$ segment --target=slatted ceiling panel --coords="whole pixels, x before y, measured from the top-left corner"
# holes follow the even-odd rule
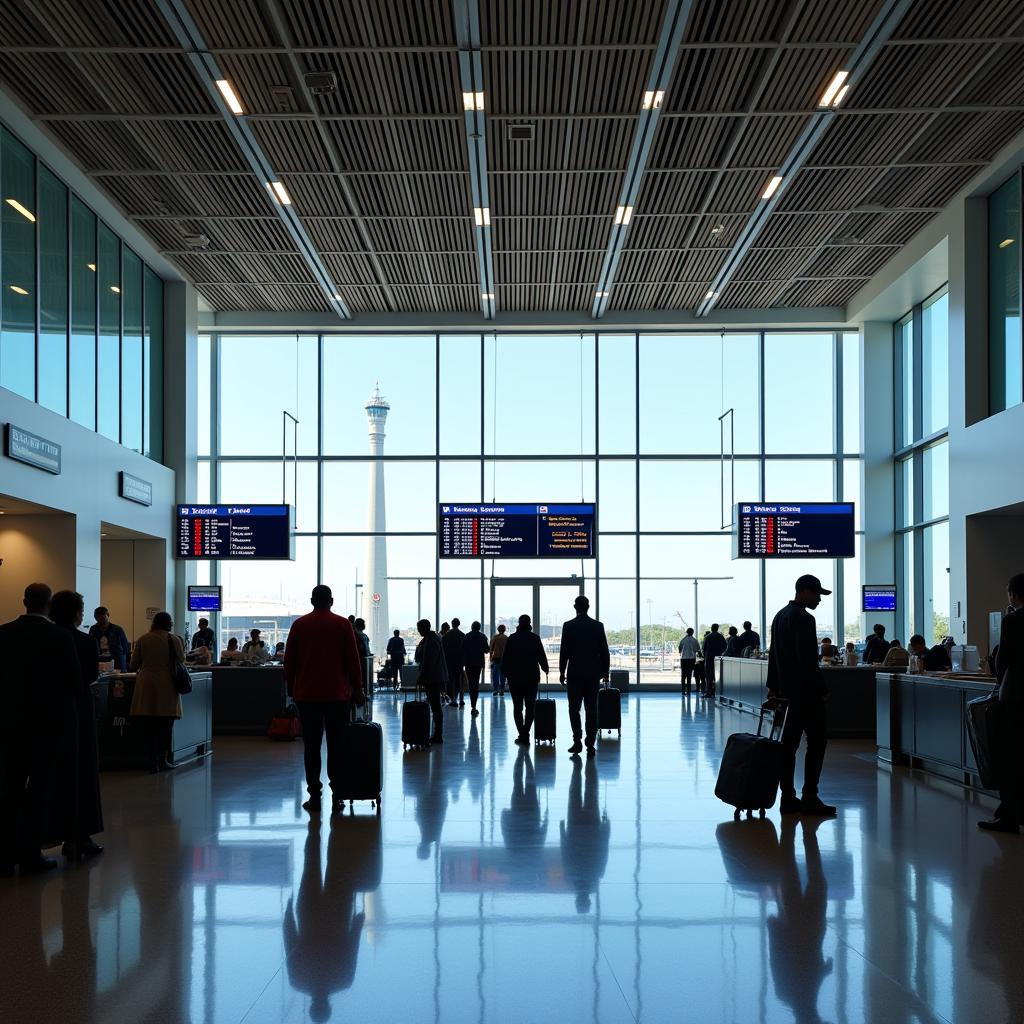
[[[273,167],[281,174],[300,172],[330,172],[332,167],[316,129],[310,121],[263,120],[257,118],[249,122],[257,140],[266,153]]]
[[[881,164],[887,163],[906,142],[927,115],[913,114],[892,115],[846,112],[835,118],[812,152],[809,162],[810,166]]]
[[[772,214],[756,241],[757,248],[776,248],[802,246],[815,246],[831,239],[839,229],[843,221],[842,215],[802,213],[800,214]],[[841,229],[845,234],[847,229],[845,225]]]
[[[268,190],[251,175],[240,174],[227,176],[191,176],[179,179],[146,177],[138,180],[146,186],[152,187],[153,183],[160,182],[168,195],[176,193],[182,197],[175,212],[181,211],[187,215],[195,213],[205,213],[217,216],[243,216],[255,212],[272,212],[272,203]]]
[[[1004,35],[1022,14],[1019,0],[930,0],[928,4],[912,5],[894,34],[895,38],[909,39],[920,38],[993,37]]]
[[[364,251],[364,244],[356,228],[354,220],[348,219],[323,219],[304,217],[303,224],[317,249],[323,253],[329,252],[356,253]],[[374,245],[379,250],[380,246]]]
[[[844,306],[866,281],[857,278],[843,281],[797,281],[776,299],[774,305],[778,308],[823,307]]]
[[[38,18],[33,10],[27,8],[18,0],[0,0],[0,22],[4,27],[3,37],[5,46],[39,46],[52,45],[53,39],[44,19]],[[9,55],[4,56],[5,61]]]
[[[468,184],[464,175],[438,175],[377,179],[354,177],[348,183],[362,213],[367,216],[447,217],[472,216],[467,196]]]
[[[70,46],[116,46],[168,47],[177,45],[174,36],[162,18],[154,17],[155,11],[152,3],[127,0],[33,0],[32,9],[46,25],[51,40]],[[14,2],[12,15],[4,20],[4,38],[12,21],[17,23],[26,17],[25,5]]]
[[[644,175],[635,210],[647,214],[688,214],[699,208],[713,177],[712,172],[655,172],[649,171]]]
[[[617,312],[686,309],[695,307],[703,297],[707,289],[706,284],[632,284],[616,285],[613,289],[609,304],[611,309]]]
[[[93,52],[76,56],[86,74],[103,89],[107,98],[106,104],[98,109],[120,112],[171,114],[216,114],[216,109],[212,100],[197,78],[191,64],[184,55],[161,53],[128,53],[108,54]],[[93,108],[86,106],[79,109],[88,114]]]
[[[261,0],[231,0],[231,4],[225,4],[220,0],[186,0],[186,4],[202,35],[211,49],[272,46],[279,44],[266,20]]]
[[[718,178],[713,204],[715,210],[722,213],[739,214],[749,214],[753,212],[773,172],[773,168],[767,171],[761,170],[725,171]]]
[[[806,254],[798,276],[809,278],[834,278],[869,275],[875,273],[899,250],[898,246],[889,247],[879,246],[836,245],[827,247],[817,254],[811,262],[807,262]]]
[[[742,260],[734,278],[735,283],[768,281],[784,281],[801,272],[807,262],[811,252],[805,249],[752,249]]]
[[[289,72],[289,66],[286,56],[273,53],[239,55],[229,54],[217,55],[217,61],[224,75],[231,83],[242,104],[245,113],[255,115],[278,112],[279,108],[272,92],[275,88],[290,88],[295,112],[309,112],[301,89],[295,88]]]
[[[698,221],[696,217],[679,215],[671,216],[647,216],[635,214],[624,247],[624,252],[669,248],[677,248],[682,245],[692,227]]]
[[[985,70],[981,71],[958,97],[958,101],[965,103],[1017,104],[1024,93],[1024,44],[1020,43],[1001,45],[987,64]]]
[[[274,312],[311,312],[330,311],[325,295],[317,286],[300,284],[233,284],[223,285],[206,283],[197,285],[197,289],[215,310],[264,310]],[[346,292],[346,300],[351,305],[350,293]]]
[[[759,167],[769,169],[771,173],[781,164],[806,125],[806,116],[776,117],[753,117],[743,130],[731,162],[733,166]]]
[[[295,209],[300,217],[324,217],[348,215],[352,212],[345,200],[337,178],[326,176],[294,175],[281,175],[282,182],[288,191]]]
[[[479,291],[474,287],[440,286],[423,287],[419,286],[392,286],[391,290],[399,312],[439,312],[478,312],[480,307]]]
[[[595,170],[626,167],[636,121],[627,115],[612,119],[565,118],[533,121],[535,139],[531,142],[511,141],[508,137],[509,126],[517,121],[502,118],[492,120],[488,135],[488,172],[541,170]]]
[[[684,36],[686,42],[740,41],[745,42],[774,41],[777,28],[792,0],[768,0],[758,3],[721,3],[716,0],[697,0]]]
[[[484,46],[572,45],[578,40],[585,45],[653,45],[657,43],[664,14],[665,0],[632,0],[628,4],[617,0],[563,0],[555,4],[547,0],[517,0],[516,4],[503,0],[486,0],[480,4],[481,36]]]
[[[791,41],[801,43],[824,41],[851,42],[859,41],[869,29],[877,7],[877,3],[856,4],[850,3],[812,3],[806,3],[797,17],[789,37]]]
[[[933,215],[926,213],[898,213],[883,215],[870,227],[862,234],[857,235],[867,242],[905,244],[926,225]]]
[[[477,286],[477,276],[475,253],[449,254],[381,255],[380,260],[384,270],[385,278],[389,283],[407,285],[430,286],[435,284],[448,285]]]
[[[731,49],[719,48],[711,50],[685,50],[680,53],[663,106],[666,111],[674,113],[743,110],[753,81],[767,58],[768,49]]]
[[[423,249],[430,251],[476,251],[471,217],[467,214],[457,218],[444,218],[420,221],[413,225],[408,218],[384,219],[365,218],[365,224],[373,246],[378,252],[389,251],[419,251]]]
[[[568,252],[550,253],[533,252],[529,253],[495,253],[495,277],[498,282],[510,285],[531,283],[541,285],[551,281],[575,281],[592,284],[599,274],[603,252]],[[473,272],[474,279],[476,275],[474,263]]]
[[[931,206],[940,207],[949,201],[956,192],[975,173],[972,169],[915,167],[911,168],[893,168],[883,173],[868,193],[866,202],[889,207],[904,206]]]
[[[328,255],[323,256],[324,263],[336,283],[342,288],[346,285],[376,285],[378,280],[370,257],[363,254],[341,255]]]
[[[425,46],[456,46],[450,0],[418,0],[414,4],[403,0],[325,0],[321,2],[306,0],[277,0],[289,24],[296,46],[304,47],[323,46]]]
[[[460,120],[430,120],[390,118],[370,121],[327,121],[326,129],[345,171],[446,171],[465,174],[467,162],[463,125]]]
[[[567,219],[556,219],[548,217],[491,217],[494,252],[505,251],[552,250],[577,250],[596,249],[603,252],[606,246],[610,221],[607,214],[588,217],[580,216]]]
[[[865,192],[871,189],[878,177],[877,172],[867,168],[840,170],[817,170],[804,168],[788,187],[779,202],[778,209],[785,211],[814,212],[820,210],[850,209],[865,202]]]
[[[733,119],[681,117],[663,118],[659,124],[652,148],[648,170],[680,168],[718,168],[736,123]]]
[[[315,283],[306,262],[298,255],[276,255],[272,258],[253,254],[220,255],[196,253],[176,256],[176,261],[198,282],[231,283],[260,283],[271,284],[283,280],[295,282]]]
[[[181,225],[180,235],[203,233],[211,239],[210,248],[246,252],[293,252],[295,245],[291,236],[276,217],[258,220],[241,218],[212,221],[208,220],[195,222],[173,222]],[[199,223],[196,230],[186,230],[186,224]],[[149,229],[153,222],[146,222],[144,226]]]
[[[200,211],[191,203],[185,190],[177,186],[174,179],[154,177],[150,178],[113,177],[104,179],[104,188],[129,216],[137,216],[175,214],[187,217]]]
[[[118,126],[118,131],[124,136],[129,137],[149,154],[148,158],[136,164],[127,163],[119,165],[126,170],[145,169],[165,171],[236,171],[241,174],[251,174],[249,167],[226,126],[221,121],[186,121],[180,122],[133,120],[128,128]]]
[[[961,112],[939,114],[933,123],[934,127],[922,135],[901,158],[916,161],[967,160],[989,161],[1003,144],[1019,130],[1022,120],[1022,111],[990,114]]]
[[[61,121],[48,124],[48,130],[80,166],[89,170],[114,171],[123,168],[150,170],[161,170],[160,166],[148,148],[140,143],[133,132],[127,132],[123,125],[113,121],[97,122]]]
[[[858,108],[870,107],[895,108],[935,105],[943,101],[990,47],[985,44],[955,43],[942,45],[904,45],[884,47],[863,78],[849,94],[849,103]]]
[[[822,94],[834,76],[837,69],[841,68],[849,57],[850,49],[841,47],[832,49],[791,49],[783,52],[770,74],[757,108],[763,110],[806,110],[815,109]]]
[[[390,311],[391,306],[387,295],[381,287],[358,286],[346,288],[343,293],[347,305],[354,315],[369,313],[378,313],[384,311]],[[479,299],[476,307],[479,308]]]
[[[605,215],[610,220],[614,214],[621,181],[621,173],[581,172],[559,173],[540,175],[498,175],[493,177],[490,187],[491,217],[500,216]]]
[[[81,72],[70,55],[63,54],[5,53],[0,60],[0,80],[5,87],[21,97],[26,106],[36,114],[58,114],[78,112],[82,110],[103,111],[108,110],[108,101],[91,84],[82,80]],[[52,40],[47,40],[41,45],[52,45]]]
[[[589,308],[593,299],[593,286],[561,282],[542,285],[497,285],[496,290],[496,303],[499,310],[528,311],[542,308],[554,311],[582,311]]]

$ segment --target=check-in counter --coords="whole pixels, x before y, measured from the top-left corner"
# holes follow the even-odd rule
[[[994,683],[991,678],[951,673],[917,674],[893,673],[878,671],[876,678],[877,752],[879,759],[890,763],[909,765],[978,789],[982,789],[966,726],[966,705],[968,701],[991,693]]]
[[[96,717],[99,762],[101,769],[114,768],[148,767],[149,761],[140,720],[131,716],[130,712],[136,677],[135,673],[103,675],[93,686],[93,705]],[[190,671],[193,689],[191,693],[181,697],[182,717],[174,723],[172,738],[174,762],[185,762],[205,756],[212,751],[212,676],[209,670]]]
[[[875,669],[869,666],[845,667],[826,666],[822,668],[828,690],[827,709],[829,737],[875,737]],[[716,690],[718,703],[756,713],[767,698],[767,660],[723,657],[718,659]]]
[[[214,666],[210,669],[213,679],[213,733],[219,735],[264,735],[272,716],[284,707],[287,699],[283,667],[279,663],[257,666]]]

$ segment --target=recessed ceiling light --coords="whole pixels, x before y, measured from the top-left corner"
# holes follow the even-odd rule
[[[724,225],[720,223],[714,225],[711,229],[711,235],[721,235],[724,231]]]
[[[643,109],[647,110],[660,108],[664,98],[664,90],[658,90],[656,91],[645,91],[643,99]]]
[[[280,205],[291,205],[291,200],[289,195],[282,182],[278,181],[271,181],[266,183],[272,194]]]
[[[96,272],[96,264],[94,263],[88,263],[87,266],[92,272]]]
[[[832,106],[838,106],[842,99],[845,95],[848,87],[844,85],[849,74],[847,70],[839,70],[834,76],[819,101],[819,107],[826,108]]]
[[[7,205],[8,204],[24,217],[31,222],[35,222],[36,218],[32,212],[14,198],[6,198]]]
[[[116,294],[120,294],[121,290],[118,286],[114,285],[112,285],[111,287],[110,285],[110,290]]]
[[[342,297],[340,294],[336,293],[333,296],[334,300],[339,302],[343,301]]]
[[[488,207],[476,207],[474,210],[474,214],[476,225],[481,227],[490,225],[490,212]]]
[[[102,539],[103,538],[105,538],[109,535],[107,533],[103,532],[102,531],[100,535]]]
[[[762,199],[768,200],[774,195],[783,181],[783,177],[776,175],[769,182],[762,195]]]
[[[234,114],[239,115],[243,114],[243,108],[240,100],[230,82],[225,79],[221,79],[214,82],[229,108]]]
[[[630,223],[633,212],[633,206],[618,206],[615,213],[614,223],[617,225],[621,224],[626,226]]]
[[[606,289],[603,291],[597,291],[595,294],[596,298],[600,299],[608,297],[609,293]]]
[[[999,243],[998,248],[1003,249],[1013,244],[1015,240],[1014,238],[1006,238]]]
[[[20,286],[16,285],[11,285],[10,287],[13,292],[20,295],[26,296],[30,293],[27,290]]]
[[[717,291],[711,290],[706,293],[706,299],[711,300],[717,299],[720,293]]]
[[[485,110],[484,97],[484,92],[480,91],[476,92],[463,92],[462,97],[465,112],[474,110],[481,111]]]
[[[494,301],[494,293],[481,293],[481,298],[486,301]]]

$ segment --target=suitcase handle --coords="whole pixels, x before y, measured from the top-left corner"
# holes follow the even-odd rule
[[[768,735],[769,739],[775,739],[776,727],[778,727],[778,737],[780,741],[784,730],[788,715],[789,704],[788,700],[781,698],[774,698],[763,703],[760,709],[758,726],[756,735],[761,736],[766,711],[773,711],[772,723]],[[779,709],[783,711],[781,725],[779,721]]]
[[[365,699],[362,705],[357,705],[353,702],[350,703],[350,720],[353,724],[359,722],[372,723],[372,703],[369,699]],[[357,708],[362,707],[362,717],[357,717]]]

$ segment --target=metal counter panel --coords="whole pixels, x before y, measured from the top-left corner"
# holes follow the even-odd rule
[[[213,681],[213,734],[264,735],[272,717],[285,706],[287,699],[283,667],[279,665],[267,666],[214,666],[211,670]]]

